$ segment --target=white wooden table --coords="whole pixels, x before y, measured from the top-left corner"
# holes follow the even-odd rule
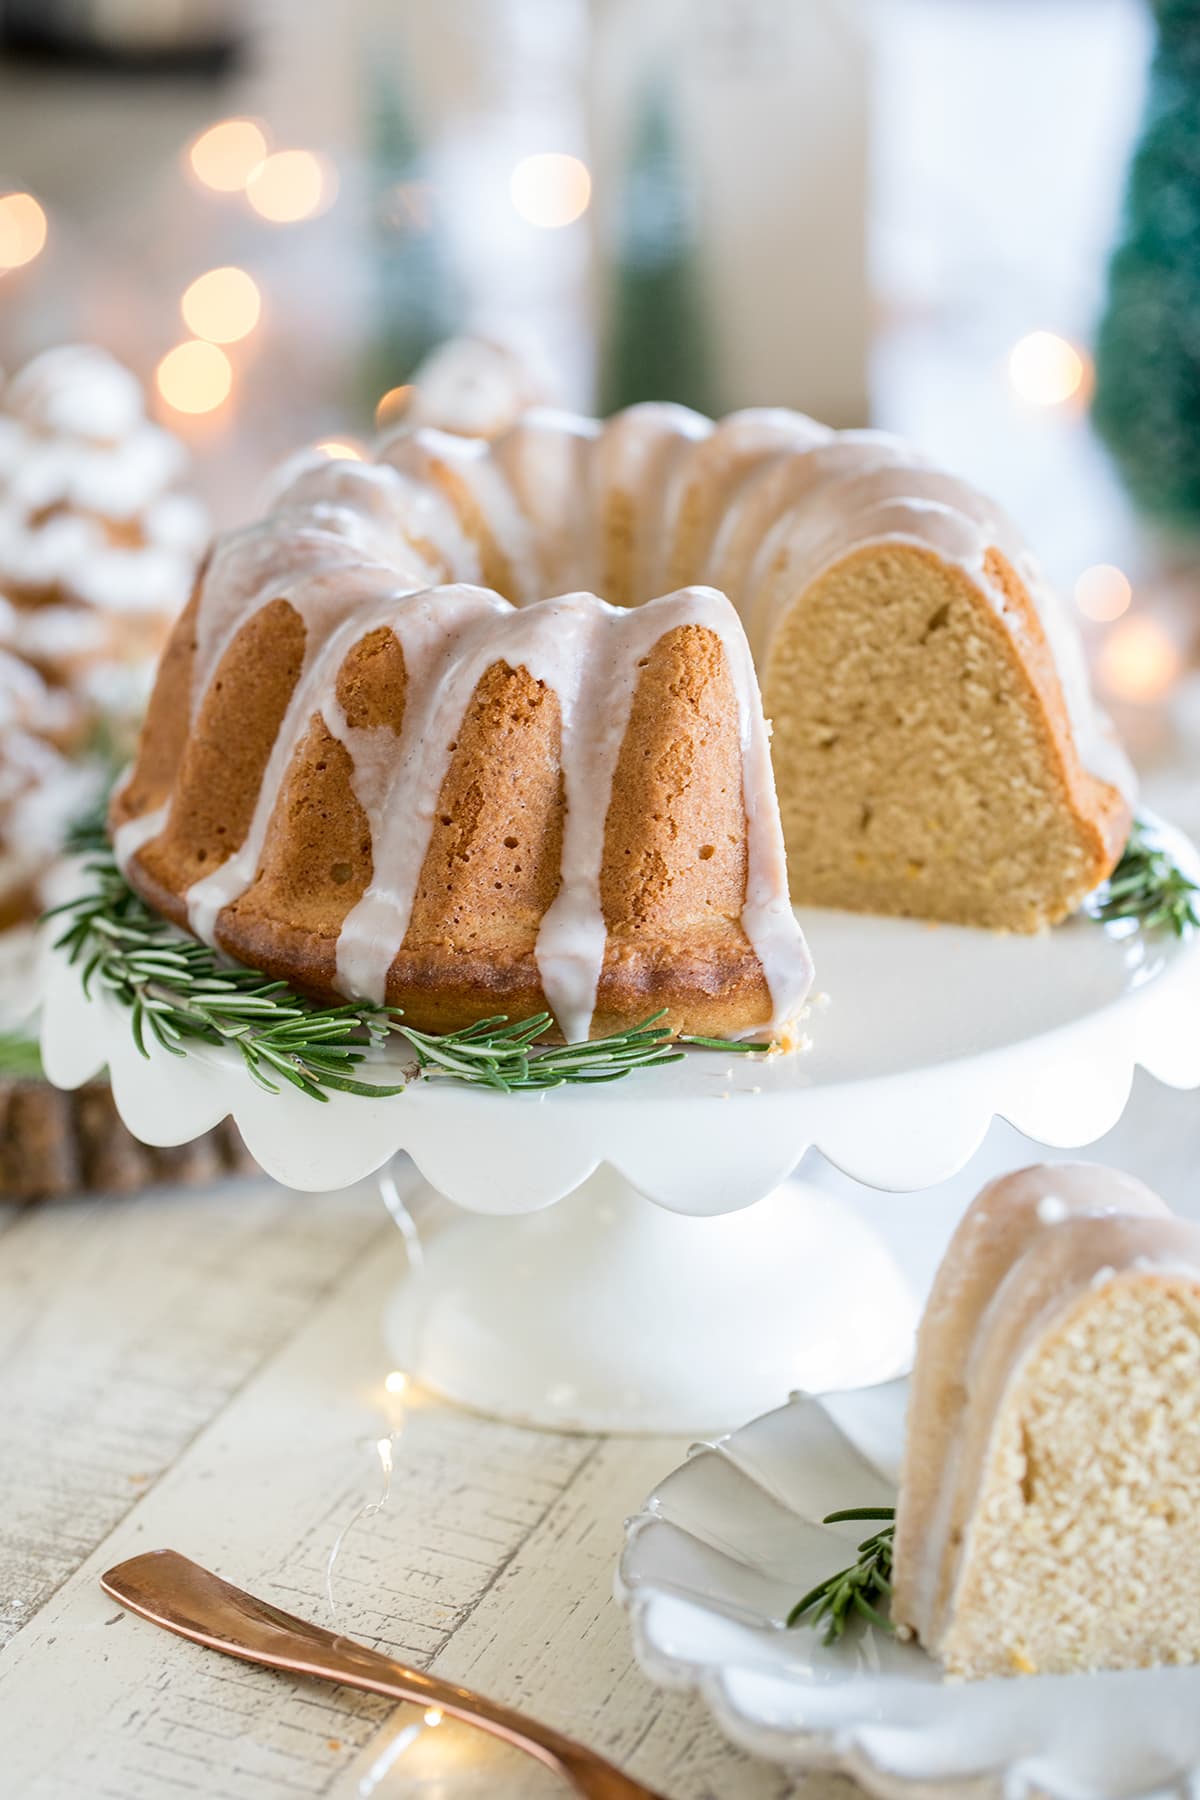
[[[324,1579],[336,1533],[381,1487],[377,1442],[395,1418],[380,1316],[404,1265],[399,1235],[369,1189],[329,1198],[288,1194],[266,1182],[235,1181],[217,1190],[54,1205],[0,1216],[0,1645],[0,1795],[5,1800],[169,1800],[188,1792],[213,1800],[291,1800],[294,1795],[353,1797],[392,1736],[420,1713],[372,1697],[290,1680],[197,1649],[122,1613],[98,1588],[99,1572],[138,1550],[170,1544],[287,1608],[329,1623]],[[406,1405],[389,1505],[351,1529],[333,1575],[341,1626],[401,1657],[525,1707],[602,1749],[676,1800],[769,1800],[811,1789],[726,1747],[697,1703],[656,1693],[632,1663],[626,1623],[610,1596],[623,1519],[683,1454],[683,1441],[547,1436],[484,1421],[419,1395]],[[376,1789],[377,1796],[549,1796],[561,1790],[548,1773],[450,1722],[422,1734]]]
[[[124,1614],[100,1592],[98,1574],[143,1548],[172,1545],[287,1608],[327,1623],[326,1566],[337,1533],[381,1488],[377,1442],[397,1420],[380,1317],[404,1266],[400,1237],[368,1187],[338,1196],[294,1196],[263,1181],[235,1181],[215,1190],[52,1205],[0,1215],[0,1645],[0,1800],[293,1800],[298,1794],[358,1800],[373,1764],[416,1713],[371,1697],[283,1678],[201,1651]],[[695,1701],[654,1691],[633,1664],[626,1622],[610,1597],[623,1520],[685,1451],[682,1440],[608,1440],[531,1433],[470,1416],[420,1394],[405,1402],[390,1503],[350,1529],[333,1575],[340,1626],[407,1659],[496,1695],[582,1737],[676,1800],[828,1800],[851,1784],[823,1775],[792,1778],[727,1747]],[[415,1794],[500,1800],[559,1792],[550,1775],[465,1728],[448,1723],[420,1735],[375,1790],[376,1800]],[[1200,1144],[1200,1098],[1163,1091],[1141,1076],[1126,1120],[1089,1154],[1138,1171],[1193,1215]],[[1014,1166],[1032,1151],[999,1125],[980,1154],[984,1164]],[[978,1161],[965,1187],[989,1172]]]

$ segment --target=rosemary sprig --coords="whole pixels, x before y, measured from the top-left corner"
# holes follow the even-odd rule
[[[502,1014],[442,1036],[408,1026],[398,1009],[361,1003],[329,1007],[296,995],[281,981],[237,965],[174,929],[130,888],[106,847],[84,865],[92,889],[54,912],[66,922],[57,944],[80,970],[85,991],[102,988],[128,1009],[135,1043],[146,1056],[153,1041],[175,1055],[197,1042],[236,1047],[255,1082],[274,1093],[283,1079],[314,1099],[326,1100],[330,1089],[375,1097],[402,1093],[404,1084],[388,1086],[360,1079],[357,1067],[388,1039],[399,1038],[414,1052],[413,1077],[450,1079],[507,1093],[542,1091],[565,1084],[594,1084],[616,1081],[636,1070],[681,1061],[684,1053],[657,1012],[629,1030],[580,1044],[534,1047],[552,1019],[548,1013],[512,1023]],[[726,1051],[767,1050],[770,1046],[703,1038],[680,1040]]]
[[[886,1605],[891,1589],[895,1508],[879,1507],[840,1510],[825,1516],[823,1523],[829,1524],[846,1520],[883,1521],[889,1522],[859,1543],[857,1561],[814,1586],[790,1611],[786,1621],[788,1628],[804,1623],[815,1627],[827,1619],[822,1641],[828,1645],[838,1640],[856,1615],[883,1629],[893,1631],[891,1621],[875,1602]]]
[[[1167,847],[1158,839],[1152,823],[1136,815],[1126,847],[1110,879],[1097,890],[1088,907],[1092,917],[1105,923],[1132,918],[1147,929],[1165,928],[1182,938],[1200,924],[1200,885],[1188,877]]]
[[[44,1078],[39,1047],[35,1041],[15,1032],[0,1032],[0,1077],[12,1080],[39,1080]]]

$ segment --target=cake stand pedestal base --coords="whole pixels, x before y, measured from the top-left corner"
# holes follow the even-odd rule
[[[714,1217],[691,1217],[651,1205],[612,1168],[601,1168],[551,1209],[505,1217],[458,1213],[433,1231],[389,1309],[386,1337],[397,1363],[423,1385],[462,1405],[517,1423],[553,1430],[697,1435],[719,1431],[796,1389],[823,1390],[882,1382],[907,1369],[918,1310],[916,1299],[881,1240],[843,1202],[801,1182],[787,1181],[750,1209]]]

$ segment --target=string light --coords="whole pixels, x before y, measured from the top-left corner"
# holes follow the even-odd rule
[[[1044,407],[1061,406],[1079,393],[1090,374],[1090,366],[1082,352],[1065,338],[1045,330],[1036,330],[1022,337],[1010,352],[1008,367],[1010,381],[1018,396],[1028,404]]]
[[[1100,564],[1083,570],[1075,585],[1075,598],[1078,608],[1086,617],[1099,622],[1111,622],[1121,617],[1128,609],[1132,600],[1132,587],[1126,575],[1114,565]]]
[[[1176,644],[1162,626],[1150,617],[1134,616],[1117,625],[1105,638],[1099,658],[1099,674],[1105,688],[1111,693],[1125,699],[1145,703],[1160,697],[1173,683],[1180,672],[1181,660]]]
[[[192,282],[181,297],[181,311],[184,321],[195,336],[217,344],[229,344],[243,339],[255,329],[261,316],[261,296],[256,283],[246,271],[235,266],[225,266],[208,271]]]
[[[0,196],[0,271],[11,270],[26,265],[38,256],[45,245],[48,229],[45,211],[33,195],[26,192],[10,192]]]
[[[336,178],[332,169],[322,158],[307,150],[285,150],[266,156],[253,171],[246,183],[246,191],[250,204],[261,217],[275,223],[297,222],[311,217],[331,204],[336,192]]]
[[[375,423],[382,428],[397,422],[403,417],[411,401],[413,390],[411,385],[400,385],[390,389],[380,398],[375,410]]]
[[[314,451],[332,460],[363,460],[363,452],[356,446],[346,441],[332,439],[319,442],[313,445]]]
[[[233,372],[228,357],[217,345],[198,339],[192,339],[177,346],[166,354],[158,365],[155,378],[159,393],[168,404],[179,412],[196,415],[214,411],[227,398],[232,388]]]
[[[567,226],[579,219],[587,209],[591,196],[591,177],[587,166],[577,157],[565,153],[547,152],[528,156],[516,164],[510,179],[510,196],[516,212],[526,222],[543,229],[554,229]]]
[[[400,1370],[393,1370],[386,1376],[384,1385],[386,1390],[389,1394],[402,1394],[408,1389],[409,1379],[406,1373]]]
[[[443,1723],[444,1715],[442,1709],[437,1707],[431,1707],[426,1709],[423,1716],[425,1725],[434,1730]]]
[[[262,129],[252,120],[241,118],[223,121],[208,128],[196,137],[187,149],[187,160],[194,175],[202,184],[217,192],[228,193],[241,191],[267,156],[268,144]]]
[[[413,1721],[404,1727],[384,1748],[380,1755],[361,1779],[358,1786],[359,1800],[369,1800],[398,1761],[424,1733],[425,1727],[421,1721]]]

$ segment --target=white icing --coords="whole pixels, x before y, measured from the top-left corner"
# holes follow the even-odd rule
[[[412,379],[413,395],[403,423],[407,426],[427,426],[451,433],[487,438],[496,436],[539,398],[536,381],[526,361],[504,345],[476,337],[457,337],[438,346],[419,366]]]
[[[772,1025],[779,1028],[792,1017],[808,988],[812,969],[786,895],[774,790],[753,668],[726,600],[712,591],[690,590],[627,612],[587,594],[570,595],[516,612],[497,604],[499,597],[461,587],[419,597],[396,610],[392,623],[409,667],[419,671],[399,742],[356,777],[356,794],[371,824],[375,866],[372,884],[343,924],[338,949],[339,987],[360,997],[383,1000],[390,967],[405,938],[454,739],[471,696],[489,667],[501,660],[554,690],[560,706],[566,812],[559,893],[541,921],[535,956],[546,1000],[568,1042],[587,1038],[608,939],[600,896],[601,861],[613,780],[636,689],[639,662],[666,632],[694,622],[714,631],[722,641],[738,700],[750,866],[742,925],[762,965],[772,1000]],[[363,733],[350,734],[325,714],[362,769]]]
[[[519,601],[532,599],[537,594],[537,561],[530,525],[486,442],[426,428],[415,431],[404,430],[385,440],[379,450],[380,459],[418,483],[440,485],[446,479],[463,487],[485,532],[508,569],[509,598]],[[464,521],[470,535],[470,522]]]
[[[392,570],[357,566],[351,570],[334,564],[270,597],[284,597],[305,624],[305,652],[301,671],[273,745],[258,793],[251,825],[241,845],[223,863],[187,891],[188,920],[193,933],[210,943],[215,942],[216,921],[222,909],[244,893],[256,877],[272,813],[288,770],[315,714],[321,711],[342,662],[354,644],[371,631],[394,620],[397,598],[404,592]],[[206,645],[205,663],[214,653]]]

